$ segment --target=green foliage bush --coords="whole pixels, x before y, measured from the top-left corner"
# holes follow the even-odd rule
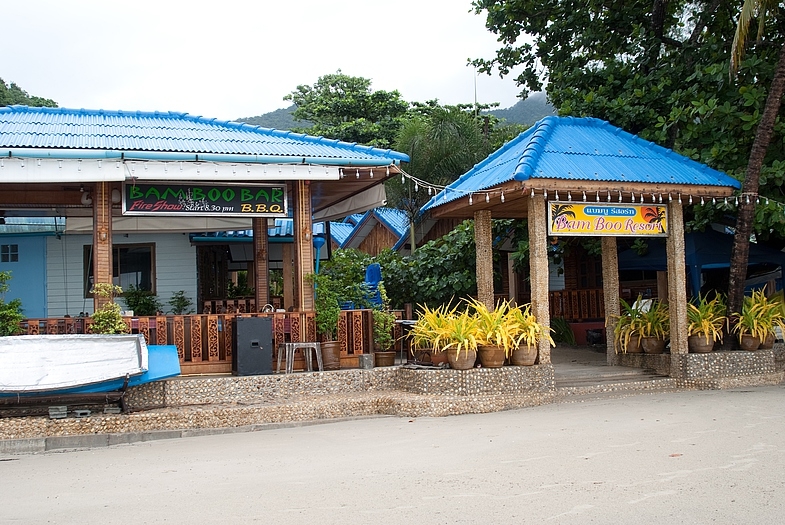
[[[170,312],[174,315],[185,315],[193,313],[193,309],[190,307],[194,304],[191,299],[185,295],[185,291],[182,290],[174,292],[167,303],[170,307]]]
[[[0,273],[0,336],[18,335],[21,331],[20,323],[24,318],[21,300],[17,298],[9,301],[5,301],[5,294],[9,288],[8,282],[11,278],[11,271],[4,271]]]
[[[149,316],[156,315],[162,308],[161,302],[153,292],[130,285],[124,294],[124,299],[129,310],[133,310],[135,316]]]

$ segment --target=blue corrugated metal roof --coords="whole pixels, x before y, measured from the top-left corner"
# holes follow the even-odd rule
[[[341,246],[351,234],[354,230],[354,226],[348,223],[344,222],[331,222],[330,225],[331,239],[339,246]]]
[[[166,112],[116,111],[17,106],[0,107],[0,149],[79,149],[132,152],[157,152],[170,154],[253,155],[283,157],[346,161],[346,164],[359,163],[376,163],[380,165],[409,160],[406,154],[361,145],[240,123],[205,118],[184,113]]]
[[[376,217],[400,237],[401,236],[408,231],[409,221],[404,211],[392,208],[379,207],[373,210]]]
[[[423,207],[423,211],[465,196],[471,193],[488,189],[513,180],[522,181],[533,179],[559,179],[579,181],[590,181],[718,186],[740,188],[739,182],[730,176],[625,131],[599,119],[549,116],[544,118],[496,151],[434,197]]]
[[[35,234],[46,233],[50,234],[63,233],[65,229],[65,217],[2,217],[0,224],[0,235],[11,234]]]

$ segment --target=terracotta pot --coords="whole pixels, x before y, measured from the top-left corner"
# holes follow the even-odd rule
[[[451,368],[458,370],[467,370],[473,368],[477,357],[477,352],[473,350],[467,351],[462,349],[459,354],[456,349],[450,349],[446,351],[448,363],[449,363]]]
[[[324,370],[340,370],[340,351],[341,349],[339,341],[325,341],[320,343]]]
[[[712,351],[714,346],[715,341],[710,337],[707,343],[707,338],[703,335],[693,335],[688,337],[688,346],[689,352],[694,353],[707,353]]]
[[[531,366],[535,364],[538,353],[536,345],[530,346],[519,346],[513,350],[510,359],[511,364],[515,366]]]
[[[487,368],[499,368],[503,366],[506,357],[504,347],[495,345],[478,345],[478,353],[482,367]]]
[[[395,363],[396,351],[374,351],[375,367],[380,367],[393,366]]]
[[[761,343],[758,349],[773,349],[774,344],[775,340],[775,336],[773,332],[770,332],[766,337]]]
[[[631,336],[629,340],[627,346],[626,353],[643,353],[642,343],[641,345],[642,337]]]
[[[746,351],[754,351],[760,347],[761,339],[753,336],[749,334],[742,334],[739,338],[739,342],[741,350]]]
[[[644,353],[649,354],[661,354],[664,352],[665,344],[665,340],[661,338],[657,337],[641,337],[641,344]]]

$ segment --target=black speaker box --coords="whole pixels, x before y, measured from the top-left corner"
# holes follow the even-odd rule
[[[273,344],[272,319],[263,317],[236,317],[233,326],[232,374],[240,376],[255,375],[272,374],[272,354]]]

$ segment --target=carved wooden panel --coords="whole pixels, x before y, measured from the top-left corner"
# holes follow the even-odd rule
[[[206,317],[206,333],[207,351],[209,356],[214,351],[218,352],[219,347],[219,335],[218,324],[219,320],[217,315],[210,315]]]
[[[193,349],[198,347],[201,351],[202,345],[202,316],[198,315],[191,315],[191,322],[187,324],[189,324],[191,335],[191,354],[193,354]],[[178,355],[180,353],[180,349],[178,347],[177,351]],[[184,360],[184,356],[179,358]]]
[[[174,343],[178,350],[178,355],[185,352],[185,329],[183,316],[174,316],[172,321],[173,325],[173,333]],[[198,358],[194,355],[195,349],[192,347],[192,361],[196,361],[201,360],[201,348],[199,348],[199,353]]]
[[[224,342],[226,359],[231,361],[233,345],[233,326],[235,319],[231,316],[225,316],[223,323]],[[217,345],[214,351],[212,347],[209,350],[209,355],[211,360],[215,355],[215,359],[219,359],[220,349]]]
[[[351,315],[352,343],[352,353],[356,355],[358,354],[362,354],[364,349],[363,338],[363,317],[361,311],[352,311]]]
[[[313,342],[311,341],[317,341],[315,317],[314,313],[309,312],[305,314],[306,332],[306,341]]]
[[[143,317],[145,318],[139,318],[138,329],[139,333],[142,334],[147,344],[150,344],[150,322],[149,318]]]
[[[128,317],[124,317],[123,320],[123,321],[127,328],[127,333],[132,333],[132,319]]]
[[[27,330],[27,334],[30,335],[39,335],[39,320],[33,319],[29,320],[28,321]]]
[[[167,320],[165,316],[156,316],[156,345],[166,345],[168,342],[167,324]],[[180,350],[178,347],[178,354]]]
[[[204,301],[203,306],[203,314],[211,314],[213,309],[212,304],[214,304],[210,301]]]
[[[340,343],[341,347],[341,355],[349,355],[349,345],[348,330],[349,322],[348,311],[342,311],[339,318],[338,329],[338,339]]]
[[[285,342],[285,322],[284,315],[280,315],[276,314],[273,318],[274,347],[276,348]]]
[[[301,320],[299,314],[294,314],[290,316],[290,322],[291,342],[302,342],[301,335]]]
[[[58,324],[59,324],[57,319],[47,319],[46,324],[46,334],[53,335],[58,335]]]

